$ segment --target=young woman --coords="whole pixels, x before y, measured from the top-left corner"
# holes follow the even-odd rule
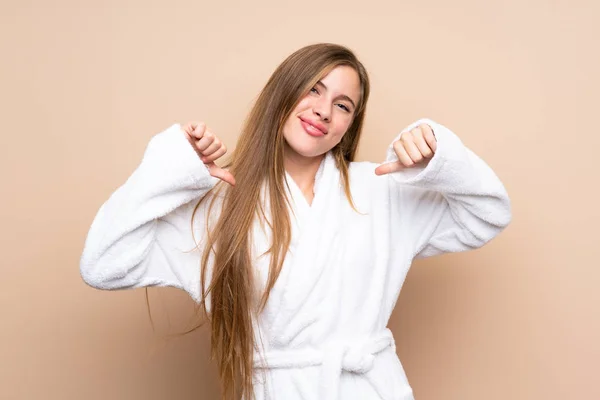
[[[302,48],[288,57],[273,73],[249,115],[229,164],[221,168],[214,163],[226,153],[225,145],[202,123],[176,124],[152,138],[137,170],[99,209],[88,234],[80,265],[83,280],[95,288],[106,289],[171,286],[183,289],[208,313],[212,334],[212,348],[219,367],[224,396],[233,397],[239,392],[247,399],[414,399],[396,352],[392,335],[386,326],[413,258],[478,248],[496,236],[511,220],[510,203],[504,188],[494,172],[447,128],[426,118],[407,126],[389,148],[386,163],[354,162],[369,95],[369,81],[365,69],[349,49],[335,44],[318,44]]]

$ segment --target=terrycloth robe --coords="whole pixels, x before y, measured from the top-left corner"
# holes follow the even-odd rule
[[[356,399],[413,400],[413,394],[395,350],[394,340],[387,324],[410,266],[414,258],[478,248],[496,236],[511,220],[510,204],[505,188],[489,166],[464,145],[450,129],[427,119],[410,124],[403,133],[424,122],[431,126],[437,138],[437,152],[426,164],[378,177],[374,171],[378,164],[367,162],[352,162],[349,169],[352,196],[357,210],[352,209],[343,191],[339,172],[330,153],[325,156],[316,176],[312,206],[308,203],[293,179],[286,174],[291,202],[292,241],[281,272],[264,310],[255,320],[255,333],[260,349],[255,355],[255,393],[258,400]],[[147,286],[172,286],[186,290],[195,301],[200,301],[200,258],[203,245],[190,252],[198,244],[191,238],[202,241],[206,225],[205,205],[198,208],[192,229],[191,216],[197,200],[217,183],[187,141],[178,124],[151,138],[141,163],[127,181],[100,207],[88,234],[80,265],[81,277],[91,286],[102,289],[137,288]],[[263,255],[270,243],[270,233],[257,220],[252,231],[252,249],[257,282],[265,287],[270,259]],[[391,145],[385,162],[398,160]]]

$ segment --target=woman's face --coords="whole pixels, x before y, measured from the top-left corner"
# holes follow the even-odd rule
[[[287,144],[287,149],[303,157],[311,158],[323,155],[339,143],[352,123],[356,106],[360,98],[360,82],[358,74],[351,66],[338,66],[320,80],[300,102],[293,111],[283,127],[283,134]]]

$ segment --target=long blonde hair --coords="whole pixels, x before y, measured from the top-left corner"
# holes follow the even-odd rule
[[[339,144],[332,149],[347,198],[352,205],[347,165],[355,158],[362,127],[370,88],[367,72],[351,50],[339,45],[323,43],[306,46],[293,53],[278,66],[261,92],[247,118],[228,167],[236,179],[235,187],[220,183],[199,202],[194,211],[194,216],[202,201],[211,198],[208,210],[209,216],[217,198],[222,198],[221,210],[218,218],[208,233],[201,262],[201,287],[203,299],[200,305],[211,321],[211,349],[213,358],[217,360],[223,398],[235,398],[237,391],[247,399],[253,399],[253,355],[256,348],[252,320],[265,306],[270,292],[279,276],[291,239],[291,229],[285,185],[283,125],[298,103],[317,82],[337,66],[350,66],[359,74],[361,93],[351,125]],[[266,288],[258,302],[255,295],[255,286],[251,254],[251,228],[256,217],[267,223],[272,234],[272,242],[269,249],[270,265]],[[260,195],[265,183],[267,188],[265,201],[270,203],[270,215],[266,217]],[[209,258],[214,255],[209,272]],[[206,302],[210,294],[209,307]],[[207,285],[209,273],[211,277]]]

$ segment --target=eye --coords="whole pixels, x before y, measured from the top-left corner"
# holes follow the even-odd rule
[[[317,94],[319,94],[318,89],[317,91],[316,87],[314,87],[309,91]]]
[[[346,105],[339,103],[341,104],[338,104],[339,107],[347,112],[350,112],[350,110]]]

